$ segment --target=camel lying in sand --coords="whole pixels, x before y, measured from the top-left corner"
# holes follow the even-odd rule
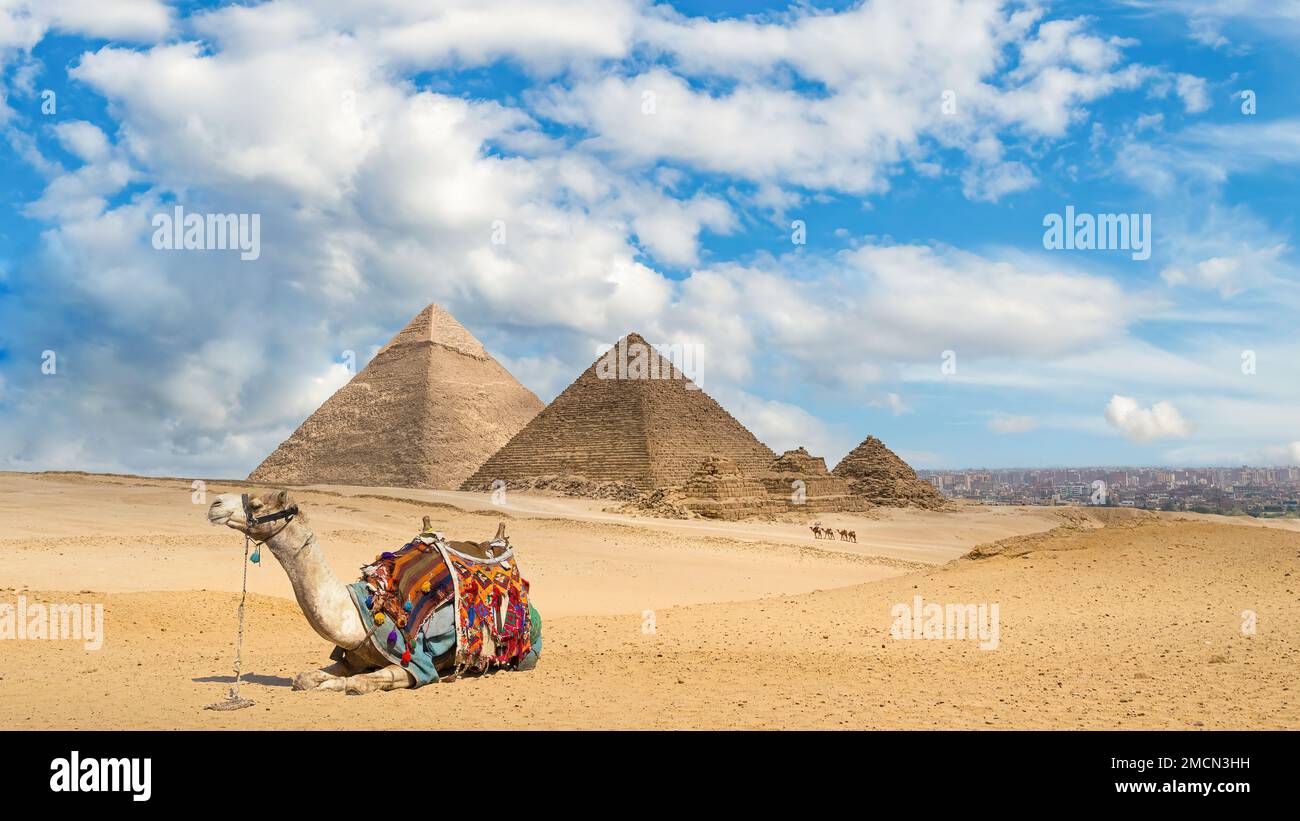
[[[286,490],[248,497],[247,509],[240,494],[219,495],[207,513],[211,523],[230,527],[267,546],[289,576],[295,597],[308,621],[317,634],[336,647],[347,649],[344,659],[326,667],[297,674],[293,683],[293,690],[334,691],[356,694],[409,688],[416,684],[411,674],[400,665],[392,663],[375,648],[346,584],[335,576],[301,510]],[[492,558],[485,542],[475,553],[482,558]]]

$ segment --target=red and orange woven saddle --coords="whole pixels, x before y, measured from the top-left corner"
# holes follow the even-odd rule
[[[361,579],[366,584],[369,595],[365,603],[379,624],[389,619],[403,635],[405,648],[414,647],[426,620],[450,601],[454,601],[456,641],[454,667],[446,672],[452,675],[518,663],[531,650],[531,620],[528,583],[523,577],[509,542],[500,539],[480,546],[470,542],[449,542],[439,533],[425,532],[397,551],[381,553],[375,561],[363,567]],[[488,559],[466,552],[473,549],[488,553]],[[410,661],[408,648],[402,662]]]

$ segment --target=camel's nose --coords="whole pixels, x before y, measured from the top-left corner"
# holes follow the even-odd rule
[[[213,502],[208,511],[208,516],[210,523],[217,525],[222,525],[227,523],[230,519],[232,515],[232,511],[225,505],[224,501],[220,498]]]

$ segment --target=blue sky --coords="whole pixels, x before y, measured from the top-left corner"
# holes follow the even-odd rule
[[[593,360],[598,346],[634,329],[656,342],[704,346],[704,387],[774,449],[805,445],[832,461],[873,433],[921,468],[1047,464],[1300,464],[1296,194],[1300,181],[1295,5],[1204,2],[1013,3],[655,4],[632,0],[330,3],[297,0],[233,5],[132,0],[91,4],[0,2],[0,469],[78,469],[209,476],[242,476],[348,378],[343,354],[355,351],[360,365],[428,301],[442,302],[545,401]],[[151,219],[179,204],[190,212],[259,215],[261,256],[247,261],[226,250],[155,250]],[[1045,250],[1043,218],[1070,205],[1080,212],[1150,214],[1150,259],[1119,250]],[[45,351],[55,352],[56,373],[42,372]]]

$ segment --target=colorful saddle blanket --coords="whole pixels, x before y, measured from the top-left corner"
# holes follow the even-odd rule
[[[490,560],[467,554],[437,533],[424,533],[397,551],[381,553],[374,562],[362,567],[361,581],[354,587],[353,597],[374,628],[375,645],[415,675],[418,684],[444,676],[485,670],[492,666],[519,666],[540,636],[529,600],[529,584],[522,576],[512,548],[505,542],[492,543],[494,556]],[[447,619],[434,618],[435,614],[454,615],[454,656],[450,652]]]

